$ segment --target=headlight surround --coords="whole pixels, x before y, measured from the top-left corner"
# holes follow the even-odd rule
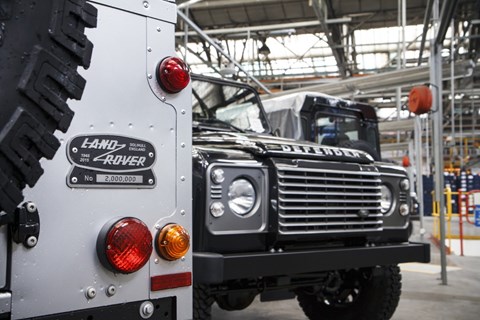
[[[229,187],[228,194],[228,204],[231,211],[237,215],[242,216],[246,216],[251,212],[255,205],[257,196],[254,186],[250,181],[244,178],[238,178],[231,183]]]
[[[381,212],[385,214],[385,213],[389,212],[394,202],[392,190],[386,185],[382,184],[384,185],[381,185]]]

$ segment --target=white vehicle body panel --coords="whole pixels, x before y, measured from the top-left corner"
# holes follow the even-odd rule
[[[98,10],[98,27],[87,31],[87,37],[95,44],[90,69],[79,71],[88,82],[82,100],[68,102],[75,114],[68,133],[56,133],[62,144],[53,160],[43,161],[44,174],[34,188],[25,190],[25,199],[35,203],[40,214],[41,230],[37,245],[29,250],[20,244],[13,243],[11,284],[12,296],[12,319],[22,319],[123,303],[176,296],[177,319],[191,319],[192,293],[191,286],[151,292],[150,285],[151,277],[192,271],[191,251],[182,259],[171,262],[160,258],[154,249],[149,263],[133,274],[115,274],[102,266],[96,254],[97,237],[102,227],[110,220],[117,217],[134,217],[143,221],[150,229],[154,240],[158,228],[170,223],[178,223],[191,232],[191,167],[191,100],[190,87],[177,94],[166,94],[155,81],[155,67],[166,56],[175,56],[174,41],[174,24],[176,20],[176,5],[170,1],[150,0],[147,8],[142,1],[106,0],[92,2]],[[155,161],[152,167],[156,182],[147,188],[135,188],[131,186],[118,186],[72,187],[71,174],[72,164],[67,157],[72,139],[80,135],[100,135],[123,136],[151,143],[155,149]],[[94,299],[86,299],[86,289],[94,287],[97,293]],[[113,296],[106,295],[106,288],[112,285],[117,288]],[[0,261],[0,277],[5,273],[4,261]],[[0,241],[0,254],[7,250]],[[0,237],[6,236],[2,227]],[[0,278],[0,287],[6,279]]]

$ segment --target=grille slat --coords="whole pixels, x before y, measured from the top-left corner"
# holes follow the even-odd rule
[[[330,192],[312,191],[308,191],[308,195],[329,196],[345,196],[345,192]],[[279,192],[283,195],[305,195],[305,191],[288,191],[282,190]],[[353,196],[363,196],[366,194],[362,193],[349,192],[348,195]],[[381,196],[381,193],[377,193],[375,194],[371,194],[377,196]]]
[[[279,192],[279,232],[284,235],[322,233],[353,233],[382,231],[383,215],[381,211],[380,174],[369,166],[364,167],[348,165],[345,170],[338,170],[304,167],[300,164],[295,167],[277,164],[277,169]]]
[[[328,222],[310,222],[311,227],[312,226],[329,226],[327,227],[336,226],[343,226],[345,222],[334,222],[330,221]],[[300,226],[302,227],[305,225],[302,223],[280,223],[281,226],[296,227]],[[353,226],[354,225],[363,225],[366,223],[362,222],[355,221],[353,222],[349,222],[349,225]],[[375,221],[377,222],[372,222],[369,224],[373,225],[377,225],[381,226],[382,225],[382,221]]]
[[[358,189],[358,186],[353,185],[349,186],[350,185],[324,184],[309,184],[310,189],[311,188],[324,188],[328,187],[328,188],[349,189]],[[303,188],[305,187],[305,183],[280,183],[281,186],[286,187],[291,187],[293,188],[298,187]],[[380,186],[370,186],[366,185],[361,189],[365,189],[380,190]],[[378,184],[380,181],[379,179]]]
[[[317,219],[322,219],[347,218],[355,218],[359,217],[355,214],[335,215],[337,214],[313,214],[307,215],[295,214],[292,214],[288,215],[281,215],[279,216],[285,219],[296,219],[300,218]],[[381,217],[383,216],[381,213],[376,215],[370,215],[372,216]]]
[[[360,179],[350,178],[344,177],[346,178],[338,177],[329,177],[329,181],[355,182],[356,183],[363,182],[367,183],[371,183],[373,181],[370,179]],[[287,179],[297,179],[298,177],[299,176],[291,175],[279,175],[280,178]],[[311,176],[307,178],[310,180],[320,180],[320,181],[324,180],[324,176]]]
[[[309,206],[307,203],[306,206],[288,206],[288,207],[280,205],[279,208],[285,211],[299,211],[307,209],[312,210],[334,211],[344,210],[347,208],[343,207],[335,206],[330,207],[322,206]],[[375,207],[366,206],[362,206],[362,209],[371,210],[376,212],[377,210],[379,213],[381,208],[379,206]],[[352,209],[349,210],[354,210],[358,213],[358,210]]]
[[[363,203],[366,201],[363,199],[322,199],[314,199],[308,198],[309,203],[338,203],[338,201],[342,201],[344,203],[349,203],[347,204],[354,203]],[[305,202],[305,198],[283,198],[281,197],[278,199],[282,202],[291,202],[289,203],[296,202]],[[382,201],[378,200],[371,200],[371,203],[378,203],[378,204]]]
[[[210,197],[213,199],[221,199],[222,197],[222,187],[220,186],[211,186],[210,191]]]

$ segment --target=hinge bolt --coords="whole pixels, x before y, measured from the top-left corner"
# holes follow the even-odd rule
[[[29,202],[26,206],[27,211],[30,213],[34,213],[37,209],[36,204],[32,202]]]
[[[26,244],[29,248],[32,248],[36,246],[38,242],[38,241],[37,237],[33,236],[31,236],[27,239]]]

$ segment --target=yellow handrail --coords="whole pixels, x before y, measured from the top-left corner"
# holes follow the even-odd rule
[[[469,197],[473,193],[480,192],[479,190],[476,190],[468,192],[452,192],[450,187],[444,189],[446,213],[445,217],[445,221],[447,224],[446,238],[448,238],[448,246],[451,247],[451,239],[460,239],[461,243],[461,255],[463,255],[463,239],[467,238],[478,239],[478,236],[463,236],[463,218],[465,217],[470,224],[469,218],[473,216],[473,214],[469,214],[468,209],[468,199],[463,197]],[[439,203],[435,199],[435,192],[432,190],[432,215],[434,218],[433,232],[432,233],[437,240],[440,240],[440,216]],[[460,231],[460,235],[452,235],[452,217],[459,217]],[[453,196],[456,196],[458,200],[457,209],[463,214],[455,213],[453,211]]]

